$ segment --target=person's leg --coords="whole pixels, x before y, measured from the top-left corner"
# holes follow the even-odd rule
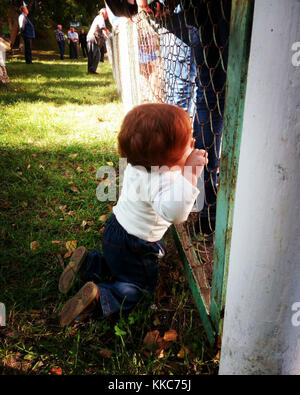
[[[70,53],[70,59],[73,59],[73,43],[71,40],[69,45]]]
[[[85,59],[87,55],[87,48],[85,44],[83,43],[81,43],[82,54]]]
[[[205,149],[208,153],[208,164],[204,171],[205,195],[205,203],[201,215],[201,226],[206,234],[214,230],[216,211],[217,181],[217,172],[219,165],[220,150],[222,133],[225,96],[226,73],[228,54],[228,48],[229,28],[228,24],[222,17],[220,12],[216,6],[211,10],[211,14],[214,24],[208,24],[202,30],[201,41],[201,45],[194,47],[196,62],[199,70],[197,80],[198,90],[197,88],[196,113],[194,123],[194,137],[196,138],[195,147],[199,149]],[[230,3],[226,11],[230,16]],[[214,32],[214,25],[219,27]],[[211,39],[214,34],[215,40]],[[218,42],[218,47],[214,43]]]
[[[160,35],[161,39],[161,56],[165,75],[167,99],[167,103],[179,106],[189,113],[192,119],[195,111],[196,84],[195,83],[197,72],[193,54],[192,47],[199,38],[197,29],[192,27],[186,27],[184,15],[174,14],[172,20],[169,31],[163,30]]]
[[[92,66],[93,64],[93,55],[94,43],[90,41],[88,41],[87,44],[88,60],[88,72],[93,72]]]
[[[75,46],[76,44],[72,41],[70,42],[71,54],[71,59],[75,59],[76,55],[76,54],[75,50],[76,52]]]
[[[64,60],[65,44],[65,41],[63,41],[59,42],[61,43],[61,60]]]
[[[100,53],[100,48],[96,45],[94,45],[93,56],[92,66],[92,70],[95,72],[97,72],[97,70],[100,59],[101,54]]]
[[[74,55],[75,59],[78,59],[79,55],[78,50],[78,43],[74,43]]]
[[[24,50],[25,60],[27,64],[31,64],[32,62],[31,45],[31,39],[24,37]]]
[[[88,44],[88,72],[92,73],[96,73],[97,68],[100,60],[100,48],[93,42],[89,41]]]
[[[101,48],[100,51],[100,62],[104,62],[105,47],[105,43],[104,43]]]
[[[64,42],[62,41],[58,41],[59,50],[60,54],[60,59],[63,60],[64,58]]]

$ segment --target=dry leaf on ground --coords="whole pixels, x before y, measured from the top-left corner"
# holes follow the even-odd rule
[[[77,193],[80,193],[77,187],[73,186],[70,188],[73,192]]]
[[[62,368],[60,367],[54,367],[51,369],[51,373],[58,375],[62,375]]]
[[[67,250],[72,252],[75,251],[76,247],[77,249],[77,240],[72,240],[74,241],[68,241],[66,242],[66,246]]]
[[[187,356],[189,353],[189,349],[186,347],[184,346],[183,345],[177,355],[178,358],[184,358],[186,354]]]
[[[112,353],[110,351],[106,350],[100,350],[99,352],[101,356],[103,356],[105,358],[110,358],[112,357]]]
[[[165,332],[164,336],[164,340],[167,341],[171,341],[176,342],[178,335],[176,331],[174,330],[170,330],[166,332]]]
[[[143,343],[146,349],[151,350],[157,347],[157,341],[159,337],[159,331],[157,330],[153,330],[155,331],[148,332],[145,337],[143,341]]]
[[[34,251],[38,248],[39,244],[39,242],[35,241],[34,241],[30,243],[30,248],[33,252]]]

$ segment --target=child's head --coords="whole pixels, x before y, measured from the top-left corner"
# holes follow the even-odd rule
[[[149,169],[153,166],[174,166],[181,160],[191,142],[192,136],[192,130],[189,115],[182,109],[173,105],[156,103],[149,103],[134,107],[124,118],[118,138],[119,148],[119,152],[122,157],[126,157],[128,162],[132,165],[138,165]]]

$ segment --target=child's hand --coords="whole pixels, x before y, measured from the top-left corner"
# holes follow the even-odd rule
[[[188,179],[193,185],[197,185],[197,179],[201,176],[204,166],[207,165],[208,161],[207,156],[207,152],[204,150],[194,149],[190,154],[186,160],[183,172],[184,177]]]

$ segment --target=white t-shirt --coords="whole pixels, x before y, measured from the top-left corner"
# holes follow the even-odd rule
[[[113,211],[118,221],[121,225],[128,233],[147,241],[155,242],[161,239],[168,228],[172,223],[176,224],[186,221],[189,214],[200,191],[190,183],[182,174],[180,170],[176,171],[157,171],[147,172],[146,169],[128,164],[124,172],[123,187],[117,204],[113,207]]]
[[[87,41],[93,41],[95,32],[101,29],[106,28],[104,17],[103,18],[102,14],[98,14],[93,21],[89,31],[87,35]]]
[[[26,16],[23,12],[18,18],[19,27],[22,31],[25,27],[26,21]]]
[[[73,32],[72,34],[72,32],[68,32],[68,38],[70,39],[74,39],[78,40],[78,33],[77,32]]]

